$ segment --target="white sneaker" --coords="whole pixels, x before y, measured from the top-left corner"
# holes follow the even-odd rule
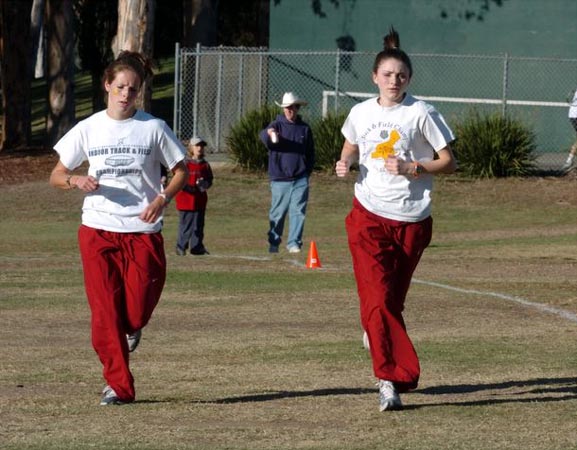
[[[115,392],[108,384],[103,390],[101,399],[100,404],[101,406],[114,405],[121,405],[126,403],[120,399]]]
[[[379,380],[378,383],[379,389],[380,413],[386,410],[390,411],[397,410],[402,410],[403,406],[399,395],[393,383],[389,381],[383,380]]]
[[[291,253],[299,253],[301,252],[301,248],[297,246],[290,246],[292,247],[288,247],[288,252]]]
[[[568,158],[564,164],[561,169],[563,172],[567,172],[568,171],[573,167],[574,163],[574,158],[572,157],[568,157]]]
[[[128,346],[128,348],[129,352],[133,352],[138,346],[141,339],[142,334],[142,330],[138,330],[134,333],[129,335],[126,335]]]

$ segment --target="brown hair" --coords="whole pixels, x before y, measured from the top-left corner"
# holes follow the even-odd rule
[[[152,64],[150,60],[138,52],[126,51],[121,51],[115,60],[108,65],[104,72],[102,79],[102,84],[111,83],[119,72],[126,70],[134,71],[139,77],[141,86],[147,79],[153,75]]]
[[[409,77],[411,77],[413,72],[412,69],[412,64],[410,58],[404,51],[400,49],[400,39],[397,31],[392,26],[384,39],[384,49],[378,53],[375,59],[373,67],[373,73],[377,72],[379,66],[383,60],[391,58],[396,59],[404,63],[407,67],[409,71]]]

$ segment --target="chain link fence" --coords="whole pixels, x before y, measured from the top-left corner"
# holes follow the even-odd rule
[[[293,91],[310,103],[301,112],[306,121],[311,122],[330,113],[346,113],[356,103],[378,94],[371,75],[375,54],[366,52],[274,51],[256,48],[201,47],[183,48],[176,45],[174,123],[175,132],[183,141],[194,135],[201,135],[207,142],[212,153],[227,153],[226,138],[230,128],[249,111],[280,100],[284,91]],[[497,111],[519,119],[535,131],[537,146],[537,160],[541,168],[556,170],[561,166],[571,145],[575,140],[575,134],[566,115],[577,83],[577,59],[525,58],[506,55],[494,56],[427,54],[410,54],[414,72],[410,88],[412,94],[433,104],[445,117],[450,124],[462,119],[472,109],[483,112]]]

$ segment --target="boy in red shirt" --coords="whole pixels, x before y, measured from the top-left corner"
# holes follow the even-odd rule
[[[189,173],[188,182],[176,196],[176,207],[179,212],[179,220],[178,235],[176,247],[176,254],[183,257],[189,248],[192,255],[204,255],[209,253],[204,246],[203,242],[204,234],[205,213],[208,198],[206,190],[211,187],[213,180],[213,174],[209,163],[204,159],[206,143],[201,137],[192,137],[188,146],[186,163]]]

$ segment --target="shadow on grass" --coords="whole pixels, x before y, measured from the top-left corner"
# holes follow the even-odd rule
[[[404,409],[417,409],[436,406],[474,406],[493,405],[510,403],[555,402],[573,400],[577,400],[577,377],[569,378],[539,378],[531,380],[509,381],[499,383],[447,385],[434,386],[414,391],[416,394],[437,396],[444,395],[462,395],[486,392],[495,397],[480,399],[469,399],[423,404],[409,405]],[[511,392],[498,392],[509,389],[516,389]],[[567,394],[554,396],[554,394]]]
[[[449,395],[464,395],[486,392],[496,397],[485,399],[468,399],[422,404],[405,405],[405,410],[414,410],[428,407],[451,406],[479,406],[512,403],[553,402],[572,400],[577,400],[577,378],[541,378],[533,380],[507,381],[502,383],[447,385],[433,386],[412,391],[416,394],[436,396]],[[375,394],[379,391],[375,388],[328,388],[305,391],[278,391],[267,393],[217,399],[213,400],[199,400],[192,403],[205,404],[227,404],[263,402],[294,398]],[[500,392],[498,391],[519,388],[513,392]],[[555,394],[568,394],[566,395],[552,396]]]
[[[411,394],[438,396],[440,401],[432,403],[404,404],[404,410],[415,410],[432,407],[453,406],[483,406],[513,403],[537,403],[577,400],[577,377],[569,378],[540,378],[531,380],[509,381],[498,383],[447,385],[433,386],[413,391],[405,395],[410,398]],[[363,395],[369,394],[374,395],[378,392],[378,388],[327,388],[304,391],[277,391],[266,393],[216,399],[212,400],[192,400],[191,403],[211,405],[266,402],[292,398]],[[166,399],[162,400],[138,400],[134,403],[143,404],[181,402],[182,399]],[[479,394],[484,392],[493,397],[471,399],[467,397],[471,394]],[[450,401],[442,401],[442,395],[464,396]],[[500,391],[518,388],[511,392],[498,392]]]
[[[414,391],[416,393],[427,395],[462,394],[489,390],[493,391],[514,388],[518,388],[538,386],[548,386],[547,388],[543,387],[537,390],[533,389],[532,392],[538,391],[543,392],[551,392],[550,385],[573,385],[560,388],[555,388],[563,392],[573,392],[577,394],[577,377],[568,377],[566,378],[540,378],[532,380],[514,381],[509,381],[498,383],[478,384],[446,385],[434,386]]]
[[[319,389],[307,391],[279,391],[263,394],[259,394],[236,397],[231,397],[207,401],[200,401],[194,403],[221,404],[247,403],[254,402],[263,402],[290,398],[313,397],[333,396],[352,395],[362,395],[370,393],[373,394],[377,392],[377,389],[355,388],[328,388],[326,389]]]

